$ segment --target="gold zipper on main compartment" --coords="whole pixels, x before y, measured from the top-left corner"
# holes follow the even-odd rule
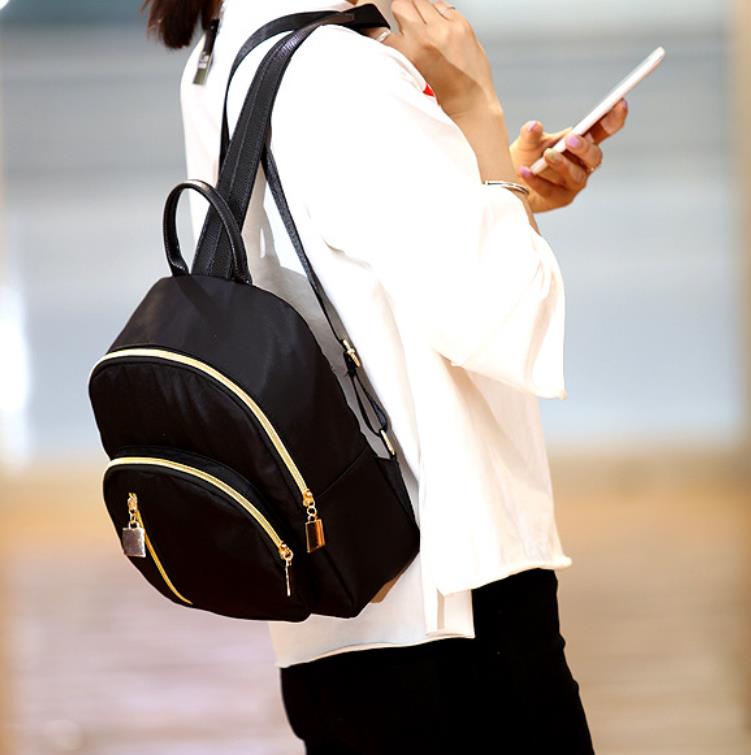
[[[118,457],[109,462],[107,469],[120,466],[141,464],[160,467],[182,472],[191,475],[211,484],[216,487],[244,508],[259,524],[275,545],[284,564],[287,596],[291,596],[289,573],[289,568],[294,555],[292,550],[281,539],[277,532],[262,513],[256,507],[252,502],[232,487],[213,475],[191,466],[158,457],[147,457],[133,456],[131,457]],[[144,532],[146,544],[161,574],[169,588],[182,600],[191,603],[176,590],[158,559],[149,540],[148,535]],[[137,508],[137,497],[133,494],[129,494],[129,512],[134,510],[131,506],[131,495],[136,499],[135,513],[138,523],[145,530],[140,514]]]
[[[325,545],[325,538],[322,519],[318,515],[314,496],[271,422],[260,407],[247,392],[229,378],[205,362],[170,350],[150,347],[135,347],[110,352],[97,361],[92,369],[92,373],[99,364],[119,358],[136,357],[151,357],[161,359],[194,368],[213,378],[240,399],[257,419],[290,473],[301,493],[303,506],[307,512],[306,531],[307,550],[309,553]]]

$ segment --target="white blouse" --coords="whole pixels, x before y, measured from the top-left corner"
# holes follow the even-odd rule
[[[458,126],[444,113],[414,65],[400,52],[349,29],[332,25],[317,29],[292,57],[273,110],[271,146],[300,237],[333,307],[362,360],[365,373],[390,418],[395,447],[421,530],[421,551],[381,601],[369,603],[357,617],[347,619],[314,615],[302,622],[268,622],[278,668],[357,649],[416,644],[448,637],[474,637],[471,589],[533,567],[564,568],[572,563],[561,547],[555,522],[552,490],[537,397],[563,398],[564,289],[558,262],[546,241],[529,225],[522,202],[508,190],[483,184],[474,152]],[[239,47],[252,32],[271,18],[299,11],[350,8],[347,0],[226,0],[207,84],[192,84],[202,40],[195,47],[183,72],[181,96],[189,177],[216,181],[222,99],[230,66]],[[243,231],[254,282],[288,300],[306,319],[341,381],[350,405],[359,417],[338,344],[327,327],[275,207],[261,167]],[[258,46],[240,67],[230,93],[229,116],[233,127],[258,62],[279,36]],[[203,199],[191,197],[192,223],[197,238],[205,213]],[[360,422],[365,435],[381,456],[384,447]],[[363,511],[363,527],[374,512]]]

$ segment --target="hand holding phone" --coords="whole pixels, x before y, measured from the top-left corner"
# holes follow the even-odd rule
[[[566,136],[572,134],[583,136],[641,81],[659,66],[666,54],[664,47],[659,47],[653,52],[621,81],[580,121],[573,128]],[[548,165],[544,157],[541,157],[530,166],[530,171],[536,175],[542,172]],[[567,148],[564,136],[551,149],[563,154]]]

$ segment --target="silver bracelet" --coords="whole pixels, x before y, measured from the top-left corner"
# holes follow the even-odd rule
[[[522,184],[513,182],[496,180],[486,180],[482,183],[486,185],[497,185],[512,191],[518,192],[526,196],[530,194],[530,189]]]

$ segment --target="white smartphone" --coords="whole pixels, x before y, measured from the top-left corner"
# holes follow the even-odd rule
[[[666,55],[664,47],[658,47],[641,63],[613,88],[591,112],[575,125],[570,133],[566,135],[575,134],[581,136],[585,134],[605,115],[613,108],[615,104],[634,88],[637,84],[658,67]],[[547,163],[542,156],[530,168],[531,172],[536,175],[547,167]],[[562,154],[567,148],[564,137],[551,148]]]

